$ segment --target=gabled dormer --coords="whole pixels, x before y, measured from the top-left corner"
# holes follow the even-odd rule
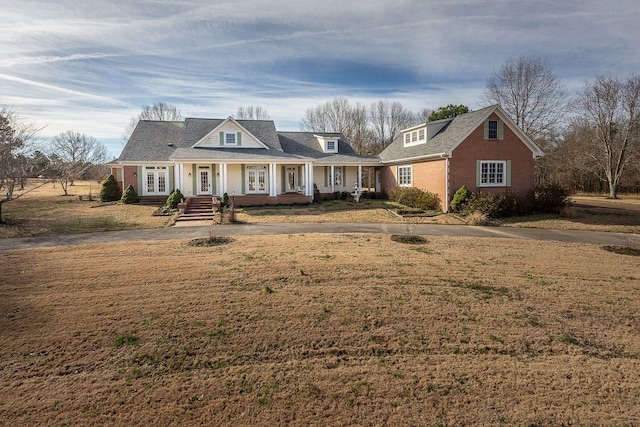
[[[451,119],[443,119],[418,125],[402,130],[403,146],[408,147],[426,143],[434,137],[446,126],[453,120]]]
[[[339,139],[339,135],[320,135],[314,134],[314,137],[317,139],[323,153],[327,153],[336,154],[338,153]]]
[[[261,141],[244,127],[240,124],[232,117],[229,117],[221,123],[190,147],[193,148],[256,148],[269,149],[269,147]]]

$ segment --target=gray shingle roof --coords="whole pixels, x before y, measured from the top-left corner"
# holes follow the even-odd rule
[[[256,161],[283,161],[287,159],[305,161],[315,160],[320,163],[340,163],[344,164],[370,162],[375,163],[379,161],[378,157],[361,156],[356,153],[340,133],[314,133],[317,135],[338,138],[338,154],[324,153],[317,139],[312,132],[277,132],[273,120],[237,120],[237,123],[266,145],[270,149],[250,148],[205,148],[201,147],[190,148],[196,143],[223,123],[227,119],[210,119],[188,118],[183,122],[150,121],[144,120],[139,122],[117,161],[124,162],[154,162],[176,160],[222,160],[229,161],[250,159]]]
[[[377,157],[357,155],[351,146],[340,133],[289,132],[278,132],[278,134],[282,148],[287,153],[294,153],[317,160],[317,163],[358,163],[369,162],[376,163],[380,161]],[[323,152],[320,144],[314,135],[338,138],[338,153],[336,154]]]
[[[383,162],[387,162],[400,161],[406,159],[425,157],[447,153],[452,149],[470,132],[477,127],[484,118],[492,110],[497,106],[491,106],[475,111],[457,116],[435,136],[424,144],[404,147],[402,135],[395,139],[379,156]]]
[[[116,161],[137,162],[164,161],[168,161],[169,157],[180,144],[183,138],[183,122],[153,121],[143,120],[138,123],[132,134],[119,157]]]

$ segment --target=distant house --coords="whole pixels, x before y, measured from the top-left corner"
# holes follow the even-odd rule
[[[173,189],[178,188],[187,197],[233,195],[237,206],[305,202],[313,201],[314,193],[324,194],[347,191],[351,193],[356,185],[360,188],[364,169],[372,169],[366,176],[373,176],[373,169],[381,164],[377,157],[357,155],[340,133],[277,132],[273,120],[237,120],[231,117],[226,119],[208,119],[188,118],[183,121],[140,121],[129,139],[120,156],[109,165],[121,189],[131,184],[142,200],[166,198]]]
[[[384,191],[399,186],[417,187],[438,194],[442,203],[442,209],[448,211],[451,198],[457,189],[463,185],[473,192],[511,192],[518,195],[526,195],[534,186],[535,160],[544,155],[540,148],[515,125],[502,108],[496,105],[448,119],[429,122],[403,130],[400,136],[393,141],[379,156],[382,165],[377,173],[379,184]]]

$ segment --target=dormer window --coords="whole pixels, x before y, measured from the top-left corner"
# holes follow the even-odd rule
[[[333,141],[331,140],[326,142],[326,151],[335,151],[336,149],[336,141]]]
[[[426,142],[426,128],[422,124],[422,128],[416,127],[403,131],[403,138],[405,146],[411,146],[421,144]]]

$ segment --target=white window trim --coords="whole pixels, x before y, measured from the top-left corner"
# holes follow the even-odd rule
[[[405,147],[416,146],[414,145],[424,144],[426,141],[426,128],[418,129],[404,132],[403,137],[403,142]]]
[[[413,169],[412,165],[405,165],[403,166],[398,166],[397,169],[397,186],[402,187],[409,187],[413,186]],[[408,170],[408,182],[401,182],[401,170]]]
[[[336,140],[326,140],[325,143],[325,152],[330,153],[337,153],[338,151],[338,141]],[[330,142],[331,143],[333,143],[334,147],[332,148],[329,147]]]
[[[246,194],[269,194],[269,168],[267,165],[257,164],[251,164],[245,166],[245,184],[246,188],[244,190]],[[249,190],[250,187],[249,178],[250,171],[255,171],[256,185],[256,190],[252,191]],[[258,177],[259,175],[258,171],[263,171],[265,175],[265,180],[264,182],[265,186],[264,190],[257,189],[259,185],[259,181]]]
[[[497,161],[499,160],[486,161],[482,160],[479,165],[480,169],[479,173],[480,177],[479,186],[482,187],[507,187],[507,161]],[[493,183],[489,182],[483,183],[482,180],[482,171],[483,165],[487,165],[489,169],[491,164],[502,164],[502,182],[497,182]],[[488,182],[488,176],[487,179]]]
[[[236,132],[224,132],[224,146],[236,146],[238,145],[237,136]],[[233,135],[233,138],[234,142],[232,143],[228,143],[228,135]]]
[[[169,172],[169,168],[166,166],[143,166],[142,171],[142,190],[141,195],[146,196],[167,195],[170,193],[169,188],[170,183]],[[154,187],[154,191],[148,191],[148,175],[149,171],[153,173]],[[159,172],[164,172],[164,179],[165,191],[158,191],[160,178],[159,177]]]

